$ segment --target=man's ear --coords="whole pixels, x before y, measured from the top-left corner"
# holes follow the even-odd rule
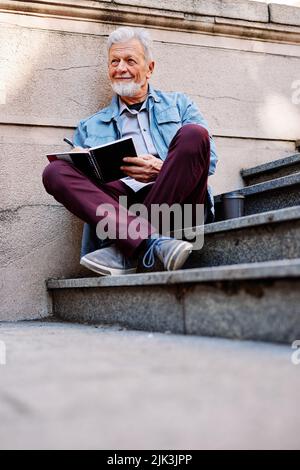
[[[148,71],[146,76],[148,80],[150,78],[154,70],[155,64],[155,63],[156,62],[152,61],[148,63]]]

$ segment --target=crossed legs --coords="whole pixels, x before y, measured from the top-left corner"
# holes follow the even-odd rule
[[[131,213],[118,203],[120,196],[127,196],[128,205],[138,202],[142,202],[150,212],[151,204],[159,204],[166,203],[170,205],[177,203],[204,204],[207,188],[207,183],[210,155],[210,145],[208,131],[199,125],[189,124],[180,128],[172,140],[169,148],[168,155],[154,184],[145,187],[137,193],[120,180],[98,186],[70,163],[60,160],[50,163],[43,171],[43,183],[46,191],[71,212],[85,222],[96,226],[103,216],[96,214],[98,206],[102,204],[110,204],[114,209],[110,215],[112,222],[112,226],[116,226],[116,233],[127,233],[127,227],[132,221],[137,219],[136,215]],[[142,231],[147,237],[132,237],[128,235],[126,239],[117,237],[115,241],[119,249],[128,257],[132,256],[137,252],[144,240],[157,230],[145,218],[137,217],[143,229]]]

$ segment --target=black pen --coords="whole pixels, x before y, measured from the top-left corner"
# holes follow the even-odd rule
[[[72,147],[74,148],[75,147],[71,140],[67,139],[69,138],[64,138],[63,140]]]

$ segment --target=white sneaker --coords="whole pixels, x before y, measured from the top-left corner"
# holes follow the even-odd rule
[[[137,269],[137,260],[130,259],[124,256],[119,249],[114,245],[105,248],[99,249],[84,256],[80,259],[80,264],[93,271],[101,275],[122,275],[135,273]]]
[[[184,264],[187,259],[190,255],[193,249],[193,245],[189,242],[175,239],[170,237],[166,237],[162,236],[157,238],[151,238],[147,240],[147,244],[143,259],[143,266],[146,268],[150,268],[154,266],[156,256],[163,263],[165,270],[171,271],[180,269]]]

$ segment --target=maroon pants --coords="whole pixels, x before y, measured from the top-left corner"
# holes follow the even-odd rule
[[[129,212],[119,204],[119,196],[127,196],[127,206],[136,203],[143,203],[149,211],[151,204],[159,204],[166,203],[170,205],[175,203],[186,204],[204,204],[207,190],[207,182],[210,159],[210,142],[207,130],[201,126],[193,124],[187,124],[179,129],[170,144],[167,157],[154,184],[148,185],[136,193],[122,181],[116,181],[98,186],[70,163],[60,160],[55,161],[47,165],[43,172],[43,183],[46,191],[71,212],[85,222],[94,225],[98,223],[104,215],[96,215],[97,207],[101,204],[111,204],[114,208],[114,212],[110,215],[116,225],[116,233],[125,233],[128,226],[133,220],[137,221],[137,215]],[[139,221],[146,236],[133,239],[129,236],[125,239],[116,237],[115,241],[121,251],[128,256],[133,256],[145,238],[157,231],[148,220],[139,217]]]

